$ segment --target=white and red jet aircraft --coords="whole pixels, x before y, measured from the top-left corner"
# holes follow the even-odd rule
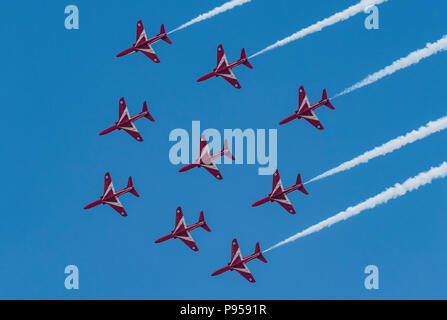
[[[129,48],[117,54],[117,58],[135,52],[141,52],[154,62],[159,64],[160,60],[157,56],[151,45],[152,44],[160,40],[162,40],[172,45],[172,41],[168,37],[165,31],[164,24],[161,25],[160,33],[152,38],[148,39],[141,19],[137,23],[137,29],[136,42]]]
[[[302,118],[306,120],[315,127],[320,130],[324,129],[322,125],[317,117],[314,112],[314,110],[324,105],[333,110],[335,109],[329,100],[327,96],[326,88],[323,90],[322,99],[318,102],[312,105],[310,105],[308,98],[306,94],[303,86],[300,86],[299,91],[299,106],[298,110],[296,110],[294,114],[282,120],[279,124],[282,125],[287,123],[295,119],[300,119]]]
[[[201,211],[198,222],[189,226],[186,225],[185,219],[183,215],[181,207],[179,206],[176,211],[175,226],[171,233],[156,240],[155,243],[159,243],[171,239],[179,239],[195,252],[199,250],[192,237],[190,231],[195,229],[201,227],[210,233],[211,231],[205,221],[203,211]]]
[[[307,195],[309,194],[304,187],[299,173],[297,177],[296,184],[288,188],[284,189],[278,170],[276,170],[273,175],[272,192],[268,194],[268,196],[254,203],[251,207],[255,207],[261,205],[270,201],[272,202],[276,202],[279,204],[291,214],[295,214],[296,212],[287,196],[288,193],[298,190],[302,192]]]
[[[119,202],[119,197],[124,194],[129,192],[138,198],[139,196],[133,185],[132,179],[133,178],[129,177],[127,187],[116,192],[113,185],[111,177],[109,172],[106,172],[104,179],[104,192],[100,199],[93,202],[85,206],[84,209],[89,209],[98,205],[101,204],[105,205],[106,204],[110,206],[118,212],[123,217],[128,216],[124,209],[120,201]]]
[[[217,64],[213,71],[199,78],[197,82],[203,81],[213,77],[219,77],[219,76],[223,78],[236,88],[239,89],[242,87],[236,78],[232,70],[233,68],[238,66],[242,64],[246,66],[251,69],[253,69],[253,67],[249,62],[244,49],[242,49],[241,55],[240,59],[232,63],[228,63],[224,50],[221,44],[217,47]]]
[[[115,130],[123,130],[126,132],[139,142],[143,142],[143,139],[139,133],[133,122],[134,122],[144,117],[153,122],[156,120],[151,116],[148,110],[146,101],[144,101],[143,106],[142,112],[131,117],[127,107],[124,98],[121,98],[119,102],[119,114],[118,121],[116,121],[114,125],[100,132],[99,135],[104,135],[109,133]]]
[[[238,244],[237,239],[233,239],[232,243],[231,252],[231,259],[229,263],[224,267],[212,273],[211,276],[216,276],[223,273],[227,271],[236,271],[243,276],[247,280],[252,283],[256,282],[250,271],[246,265],[246,263],[256,258],[260,260],[265,263],[267,263],[267,261],[263,255],[260,249],[259,242],[255,245],[255,251],[253,254],[243,258]]]
[[[206,139],[202,134],[200,142],[200,154],[199,158],[195,160],[192,164],[189,164],[180,169],[179,172],[184,172],[196,167],[198,168],[202,167],[212,174],[216,179],[222,180],[223,178],[217,167],[213,162],[213,159],[224,156],[226,156],[234,161],[235,159],[228,147],[228,143],[226,139],[224,142],[224,145],[222,151],[216,154],[210,155],[210,151]]]

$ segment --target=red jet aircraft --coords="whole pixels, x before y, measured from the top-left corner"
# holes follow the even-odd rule
[[[116,192],[115,191],[111,178],[110,173],[106,172],[104,179],[104,192],[100,199],[93,202],[85,206],[84,209],[88,209],[96,206],[100,204],[106,204],[110,206],[118,212],[123,217],[128,216],[124,209],[120,201],[119,202],[119,197],[124,194],[129,192],[133,194],[134,196],[139,197],[139,195],[135,189],[133,185],[132,179],[133,178],[129,177],[127,187]]]
[[[310,105],[308,98],[306,94],[303,86],[300,86],[299,91],[299,109],[292,115],[282,120],[279,124],[282,125],[287,123],[295,119],[300,119],[302,118],[306,120],[315,127],[320,130],[324,129],[314,112],[314,110],[324,105],[333,110],[335,109],[329,100],[327,96],[326,89],[323,89],[322,100],[312,105]]]
[[[229,263],[224,267],[212,273],[211,276],[215,276],[223,273],[227,271],[236,271],[240,274],[251,283],[255,282],[254,278],[246,265],[246,263],[256,258],[260,260],[265,263],[267,263],[267,261],[263,255],[260,249],[259,243],[260,242],[256,243],[255,251],[253,254],[243,258],[238,244],[237,239],[233,239],[232,243],[231,252],[231,259]]]
[[[253,67],[249,62],[245,53],[245,49],[242,49],[241,55],[240,59],[236,61],[229,64],[225,55],[224,50],[221,44],[217,47],[217,64],[213,71],[199,78],[196,82],[200,82],[209,79],[213,77],[222,77],[226,80],[237,89],[242,88],[232,71],[233,68],[238,66],[242,64],[246,66],[251,69],[253,69]]]
[[[216,154],[210,155],[210,151],[206,139],[202,134],[200,142],[200,154],[199,158],[195,160],[192,164],[187,165],[180,169],[179,172],[184,172],[196,167],[198,168],[202,167],[212,174],[216,179],[222,180],[223,178],[217,167],[212,160],[216,158],[224,156],[224,155],[233,160],[235,159],[228,147],[228,143],[225,139],[224,144],[222,151]]]
[[[144,117],[153,122],[156,120],[151,116],[148,110],[146,100],[143,104],[143,108],[142,112],[138,114],[131,117],[127,108],[124,98],[121,98],[119,102],[119,114],[118,121],[116,121],[114,125],[106,129],[99,133],[99,135],[104,135],[109,133],[115,130],[123,130],[126,132],[139,142],[143,142],[143,139],[139,133],[133,122],[134,122]]]
[[[185,219],[183,215],[181,207],[179,206],[176,211],[176,215],[175,226],[171,233],[156,240],[155,243],[159,243],[171,239],[179,239],[183,242],[190,248],[194,251],[198,251],[199,250],[192,237],[189,231],[191,231],[197,228],[201,227],[207,231],[211,232],[210,228],[207,225],[204,219],[203,211],[201,211],[200,216],[198,222],[189,226],[186,225]]]
[[[268,196],[254,203],[251,207],[255,207],[261,205],[270,201],[272,202],[276,202],[279,204],[291,214],[295,214],[296,213],[290,201],[287,196],[288,193],[298,190],[302,192],[307,195],[309,194],[304,187],[299,173],[297,177],[296,184],[288,188],[284,189],[280,177],[279,172],[277,169],[273,175],[273,179],[272,192],[268,194]]]
[[[141,19],[137,23],[137,31],[136,42],[129,48],[119,53],[116,57],[120,57],[135,52],[141,52],[154,62],[159,63],[160,61],[156,54],[151,45],[152,44],[160,40],[162,40],[172,45],[172,41],[168,37],[165,31],[164,24],[161,25],[160,33],[152,38],[148,39]]]

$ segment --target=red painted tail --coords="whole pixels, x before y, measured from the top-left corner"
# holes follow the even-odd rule
[[[148,110],[147,103],[148,102],[144,101],[143,106],[142,112],[147,112],[147,113],[144,117],[153,122],[156,120],[151,116],[151,115]]]
[[[168,37],[167,35],[166,35],[161,39],[170,44],[172,44],[172,42]],[[162,24],[160,30],[160,34],[166,34],[165,27],[164,28],[164,24]]]
[[[129,192],[133,194],[134,196],[139,197],[139,195],[135,189],[133,185],[133,182],[131,176],[130,176],[128,180],[128,182],[127,187],[132,189]]]
[[[297,175],[296,185],[300,185],[302,186],[297,189],[302,192],[307,195],[308,195],[308,194],[307,190],[304,187],[302,183],[302,180],[300,174]]]
[[[211,232],[211,230],[206,223],[204,217],[203,211],[201,211],[199,219],[199,223],[204,223],[200,226],[204,229],[209,232]]]
[[[326,101],[325,105],[329,108],[333,110],[335,109],[329,100],[327,96],[326,88],[325,90],[324,88],[322,96],[322,100],[326,100]]]
[[[248,60],[247,56],[246,55],[244,47],[241,52],[241,55],[240,60],[246,60],[242,63],[246,66],[251,69],[253,69],[253,67]]]
[[[233,160],[235,160],[235,158],[231,152],[228,146],[228,141],[226,140],[224,140],[224,145],[222,151],[223,154],[229,158]]]
[[[260,248],[259,242],[257,242],[255,248],[255,254],[258,254],[257,258],[262,261],[262,262],[267,263],[267,261],[264,256],[263,256],[261,251]]]

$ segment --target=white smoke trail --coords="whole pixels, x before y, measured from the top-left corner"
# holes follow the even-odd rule
[[[447,35],[444,35],[441,39],[434,43],[427,43],[426,47],[422,49],[417,50],[409,54],[409,55],[394,62],[390,65],[370,75],[361,81],[348,88],[334,96],[334,98],[341,96],[368,85],[377,81],[399,70],[403,69],[420,62],[420,60],[424,59],[439,52],[447,49]]]
[[[186,23],[171,31],[168,34],[178,31],[194,24],[210,18],[224,12],[232,9],[237,6],[240,6],[246,3],[251,2],[251,0],[233,0],[228,2],[227,2],[220,6],[215,8],[216,9],[211,10],[206,13],[202,14]]]
[[[359,3],[348,8],[316,23],[297,32],[286,38],[282,39],[249,57],[252,58],[256,56],[271,50],[278,47],[282,46],[316,32],[320,31],[324,28],[348,19],[353,16],[361,12],[367,8],[371,6],[380,4],[389,0],[361,0]]]
[[[384,144],[366,152],[361,155],[354,158],[341,164],[340,165],[317,176],[305,183],[305,184],[322,179],[340,172],[348,170],[363,163],[367,163],[368,161],[377,157],[385,155],[403,147],[406,145],[425,138],[431,135],[447,128],[447,116],[442,117],[442,118],[429,122],[425,125],[404,135],[391,140]]]
[[[370,209],[404,195],[409,192],[416,190],[420,187],[431,183],[433,179],[444,178],[447,174],[447,162],[443,162],[440,166],[430,169],[429,171],[423,172],[412,178],[407,179],[403,184],[397,184],[357,205],[349,208],[298,233],[280,242],[266,250],[264,252],[269,251],[278,247],[294,241],[298,239],[319,231],[334,224],[352,217],[359,214],[365,210]]]

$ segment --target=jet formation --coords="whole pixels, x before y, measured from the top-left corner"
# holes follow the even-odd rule
[[[298,109],[291,115],[280,121],[278,125],[283,125],[297,119],[304,119],[320,131],[324,129],[314,111],[320,107],[325,106],[331,109],[335,109],[328,98],[326,88],[323,91],[321,100],[311,105],[303,87],[300,86],[298,94]],[[201,82],[214,77],[220,77],[224,79],[237,89],[241,89],[241,85],[232,70],[241,64],[253,70],[243,47],[239,60],[229,63],[221,43],[217,48],[217,60],[216,67],[210,72],[200,77],[196,82]],[[156,240],[155,243],[160,243],[172,239],[179,239],[194,251],[199,251],[198,247],[191,235],[191,231],[200,228],[212,232],[205,221],[203,210],[200,213],[198,222],[187,225],[180,205],[176,210],[175,224],[170,233]],[[137,24],[136,41],[127,49],[117,54],[116,57],[122,57],[135,52],[140,52],[156,63],[160,63],[160,59],[155,52],[152,45],[162,40],[172,45],[172,43],[162,23],[159,34],[148,39],[142,20],[138,20]],[[144,141],[136,127],[134,122],[142,118],[155,121],[148,109],[147,102],[143,102],[142,112],[131,116],[126,105],[125,99],[121,98],[119,102],[118,119],[113,125],[101,131],[98,135],[105,135],[116,130],[123,130],[139,142]],[[235,161],[235,159],[228,146],[228,141],[224,140],[224,146],[220,152],[211,154],[206,138],[203,134],[200,139],[200,155],[194,162],[181,168],[178,172],[184,172],[196,168],[204,168],[218,180],[223,180],[222,175],[213,160],[225,156]],[[298,190],[308,195],[299,173],[294,185],[284,189],[278,170],[273,173],[272,191],[265,197],[254,203],[252,207],[259,206],[268,202],[276,202],[291,214],[297,214],[287,195],[292,192]],[[257,258],[266,264],[267,262],[260,249],[259,241],[256,245],[254,253],[246,257],[242,256],[237,239],[233,239],[231,247],[231,258],[227,265],[210,274],[216,276],[228,271],[236,271],[251,283],[256,282],[248,268],[246,263]],[[99,204],[108,205],[118,212],[123,217],[128,216],[119,199],[123,194],[130,193],[137,197],[140,197],[133,185],[132,177],[128,178],[127,186],[121,190],[115,191],[110,174],[108,171],[104,178],[104,190],[99,199],[85,206],[84,209],[88,209],[98,206]]]

